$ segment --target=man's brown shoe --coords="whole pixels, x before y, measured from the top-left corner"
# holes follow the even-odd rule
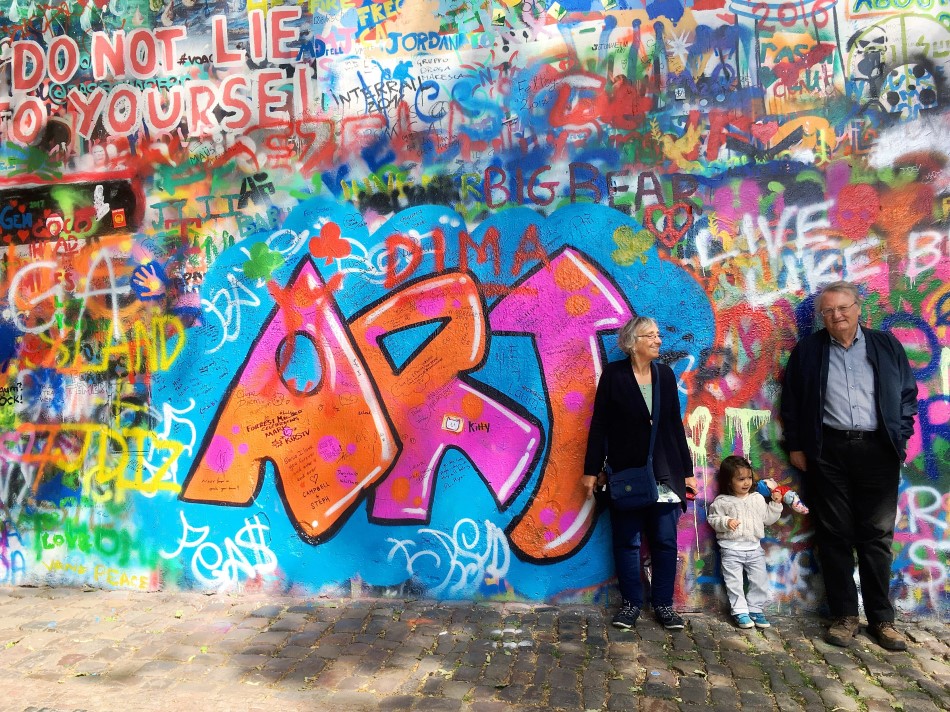
[[[859,628],[859,621],[857,617],[853,616],[844,616],[836,619],[826,632],[824,639],[829,643],[841,647],[849,647],[857,633]]]
[[[878,643],[883,649],[894,651],[902,651],[907,649],[907,645],[903,636],[895,627],[893,623],[889,622],[882,622],[868,625],[868,632]]]

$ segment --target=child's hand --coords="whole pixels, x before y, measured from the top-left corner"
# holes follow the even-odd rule
[[[736,519],[730,519],[727,524],[730,530],[734,531],[738,529],[740,525],[740,521]]]
[[[771,492],[771,498],[772,501],[781,503],[783,499],[783,493],[779,491],[779,488],[777,488]]]

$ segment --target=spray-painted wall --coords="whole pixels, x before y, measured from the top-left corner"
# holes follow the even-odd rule
[[[783,452],[776,412],[782,366],[800,334],[813,328],[814,293],[839,277],[865,285],[867,324],[892,331],[906,346],[920,386],[920,419],[902,475],[893,590],[902,611],[937,616],[947,611],[950,414],[950,310],[949,19],[932,0],[679,1],[458,3],[453,0],[49,0],[14,0],[0,19],[0,295],[0,414],[0,583],[291,591],[322,594],[604,600],[612,577],[608,517],[593,510],[578,484],[593,393],[603,362],[617,356],[615,330],[634,313],[654,315],[664,334],[662,357],[679,376],[681,404],[702,493],[680,522],[679,605],[710,608],[721,595],[714,538],[704,519],[718,460],[734,452],[748,455],[762,475],[799,486]],[[807,519],[787,512],[766,543],[775,606],[784,611],[817,608],[821,595]]]

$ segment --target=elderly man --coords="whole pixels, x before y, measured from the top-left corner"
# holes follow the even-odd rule
[[[815,516],[818,557],[833,622],[824,636],[827,643],[847,647],[859,630],[857,589],[854,582],[855,552],[869,634],[886,650],[906,650],[904,637],[894,626],[895,611],[889,597],[893,534],[897,509],[899,474],[917,411],[917,388],[904,348],[892,334],[859,326],[862,299],[856,287],[848,282],[834,282],[823,289],[816,302],[826,328],[804,337],[793,350],[786,368],[782,396],[781,413],[791,464],[805,473],[809,502]]]

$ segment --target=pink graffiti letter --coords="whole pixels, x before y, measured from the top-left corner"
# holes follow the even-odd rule
[[[568,557],[582,544],[594,522],[593,500],[588,500],[580,482],[596,383],[603,366],[597,338],[598,331],[617,329],[630,318],[630,310],[621,294],[594,265],[574,249],[566,248],[546,265],[540,265],[490,311],[489,321],[493,331],[530,334],[536,339],[551,414],[549,455],[531,504],[509,529],[510,542],[524,558],[541,561]]]
[[[476,284],[465,273],[447,273],[410,284],[350,322],[353,335],[371,370],[402,441],[403,449],[391,472],[373,493],[373,517],[384,520],[428,520],[435,475],[448,448],[460,450],[469,458],[502,508],[511,502],[531,468],[541,439],[538,427],[459,378],[459,374],[477,368],[483,360],[488,337],[483,306]],[[384,337],[406,328],[439,322],[438,328],[407,362],[398,366],[389,359],[383,343]]]

